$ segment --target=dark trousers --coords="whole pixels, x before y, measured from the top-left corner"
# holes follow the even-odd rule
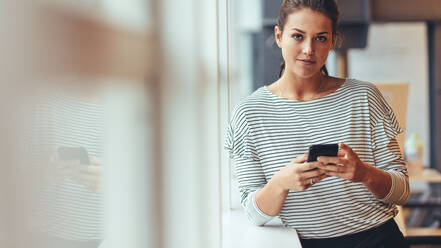
[[[350,248],[409,248],[409,245],[402,234],[394,220],[395,219],[391,219],[383,224],[377,227],[366,230],[358,233],[341,236],[340,237],[319,239],[300,239],[303,248],[329,247]]]

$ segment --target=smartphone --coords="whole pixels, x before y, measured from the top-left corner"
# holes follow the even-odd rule
[[[308,160],[306,161],[310,162],[317,161],[317,157],[320,156],[338,156],[338,144],[314,144],[316,145],[312,145],[309,147]]]
[[[58,148],[58,155],[60,159],[61,160],[66,161],[79,160],[80,164],[89,165],[90,163],[88,154],[87,150],[83,147],[65,147],[63,146]]]

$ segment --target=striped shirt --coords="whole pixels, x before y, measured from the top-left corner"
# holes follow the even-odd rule
[[[90,156],[101,157],[103,144],[104,114],[102,105],[64,96],[46,96],[45,100],[37,106],[34,116],[33,135],[33,152],[42,154],[50,146],[84,147]],[[83,241],[101,239],[103,230],[103,206],[102,193],[93,192],[83,185],[72,179],[67,178],[54,184],[45,186],[42,190],[39,200],[38,221],[38,229],[53,236],[65,239]]]
[[[225,147],[235,162],[235,170],[241,195],[241,201],[251,221],[260,226],[272,218],[259,210],[254,199],[256,190],[263,187],[272,177],[277,172],[294,158],[307,152],[310,145],[343,142],[351,147],[359,156],[361,160],[390,173],[392,180],[392,189],[384,199],[378,199],[362,184],[335,177],[326,178],[304,191],[290,190],[287,196],[279,215],[285,226],[296,229],[300,238],[330,238],[363,231],[382,224],[397,215],[397,207],[387,199],[393,197],[404,203],[408,196],[408,183],[406,165],[402,157],[395,137],[402,132],[392,110],[379,91],[373,84],[348,78],[337,90],[321,98],[308,101],[299,101],[282,98],[274,94],[265,86],[258,89],[236,106],[228,126]]]

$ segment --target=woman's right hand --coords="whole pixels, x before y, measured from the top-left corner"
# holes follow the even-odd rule
[[[273,177],[277,182],[277,185],[286,191],[289,190],[293,190],[302,191],[307,189],[316,183],[328,177],[325,172],[318,167],[323,163],[319,162],[306,162],[308,155],[307,153],[294,158],[291,162],[276,173]]]
[[[52,146],[49,151],[44,153],[43,157],[43,161],[39,167],[40,176],[45,184],[53,184],[71,177],[73,173],[73,169],[78,166],[79,166],[80,162],[78,160],[74,161],[63,161],[59,159],[57,146]]]

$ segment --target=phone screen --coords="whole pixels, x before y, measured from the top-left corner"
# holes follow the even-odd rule
[[[338,154],[338,144],[317,144],[309,147],[308,160],[306,161],[310,162],[317,161],[317,157],[320,156],[337,156]]]

